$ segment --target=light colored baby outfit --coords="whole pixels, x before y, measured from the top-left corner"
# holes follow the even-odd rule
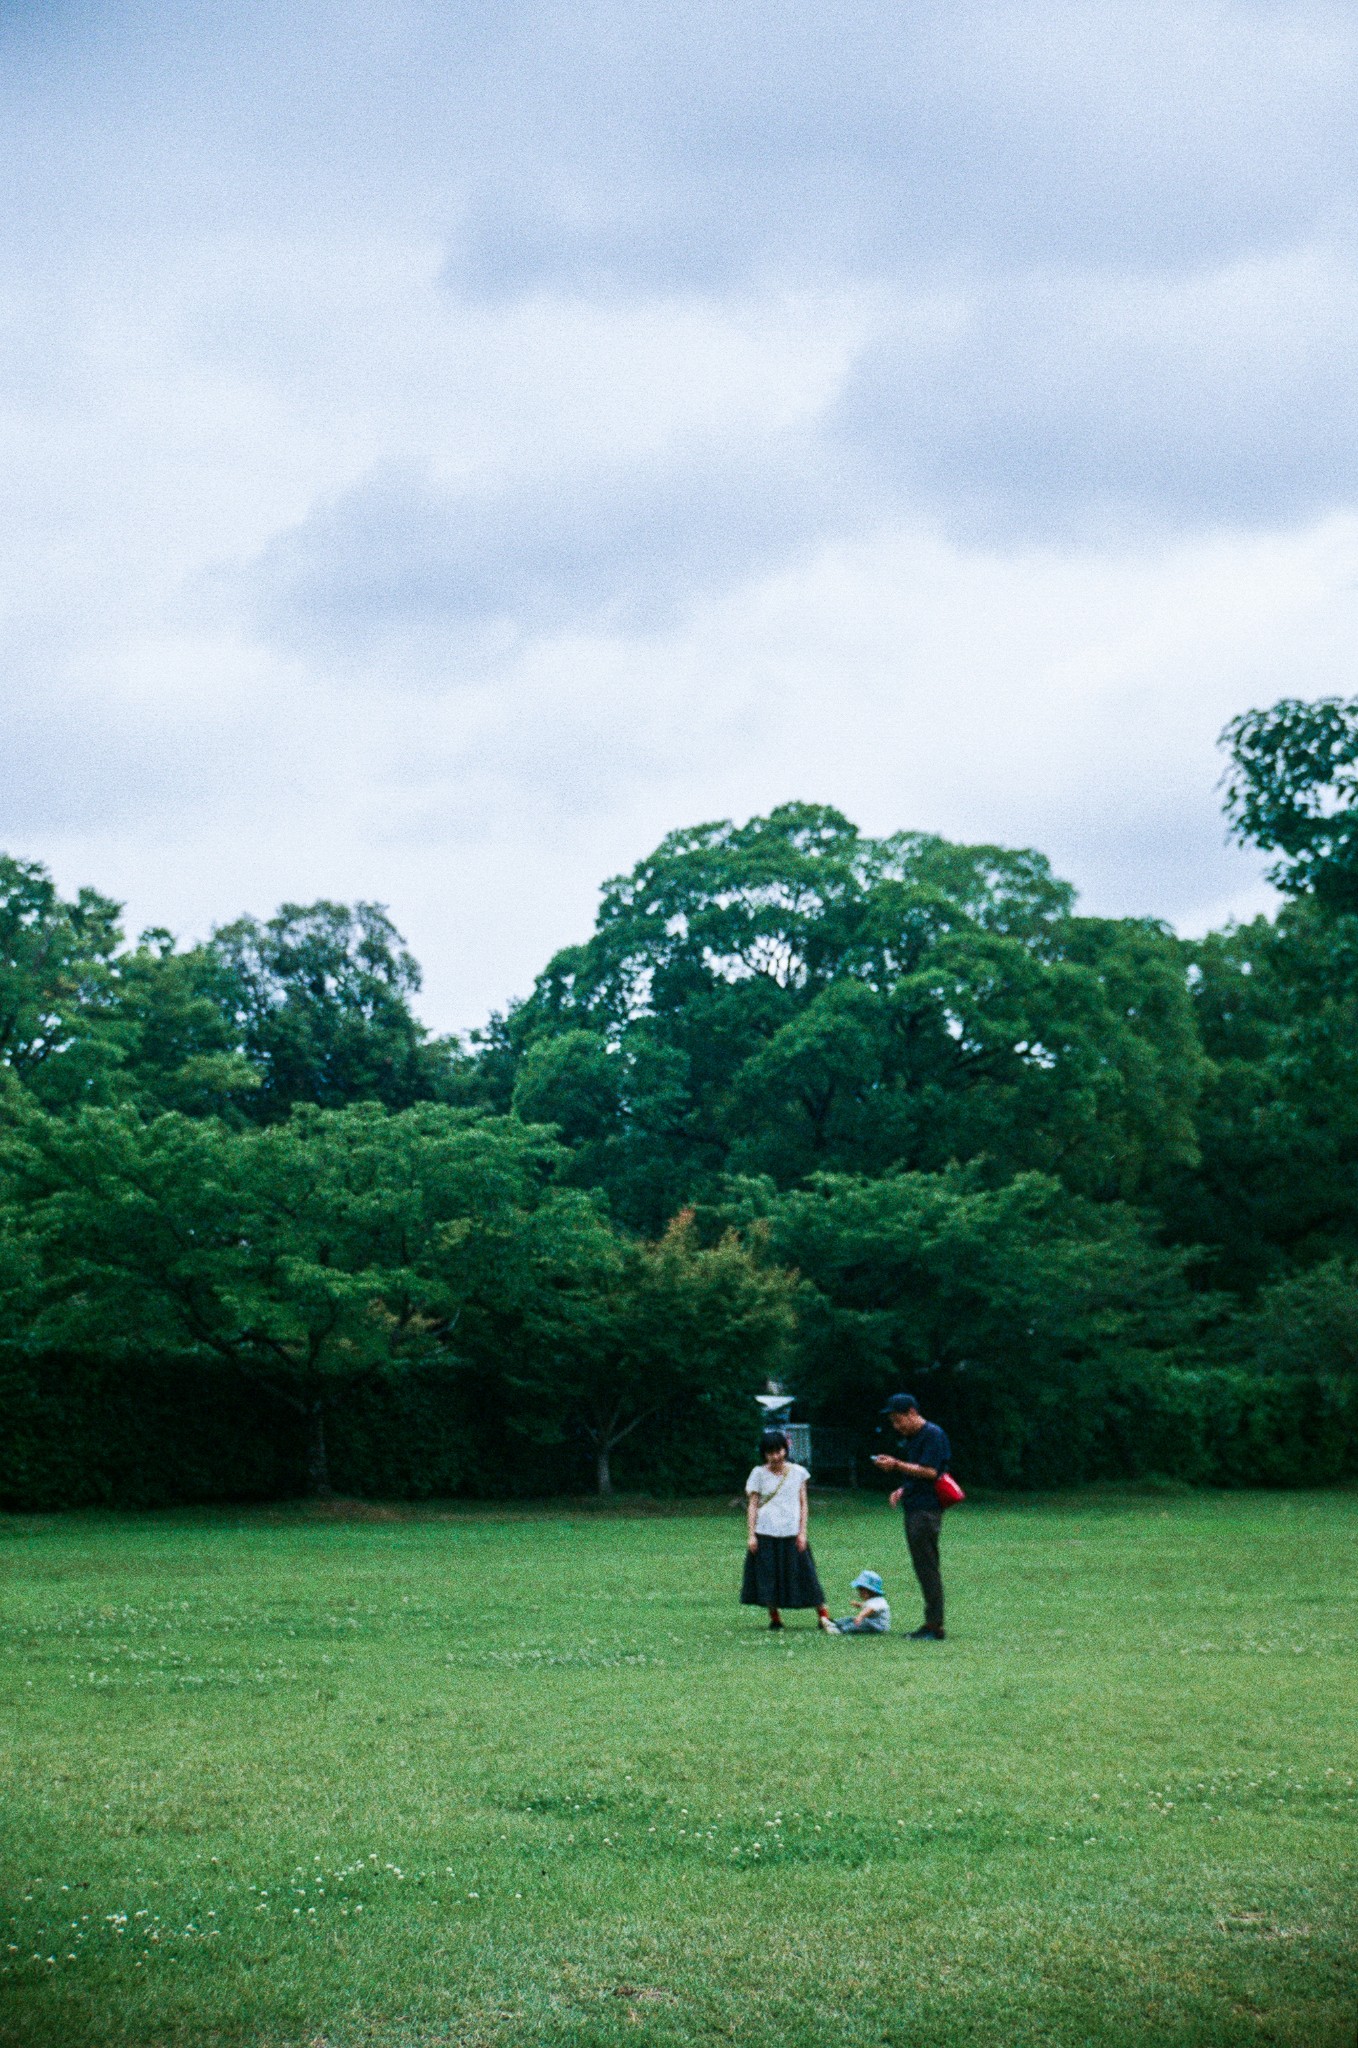
[[[856,1616],[849,1616],[836,1623],[839,1633],[879,1633],[888,1631],[890,1627],[890,1609],[887,1600],[881,1596],[872,1596],[865,1601]]]

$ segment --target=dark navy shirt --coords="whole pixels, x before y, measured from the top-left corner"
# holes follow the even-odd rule
[[[922,1428],[912,1436],[901,1434],[896,1440],[892,1454],[901,1460],[934,1468],[939,1473],[947,1470],[950,1459],[950,1443],[944,1431],[937,1425],[926,1422]],[[939,1505],[932,1480],[907,1475],[902,1478],[902,1508],[907,1515],[924,1508],[937,1509]]]

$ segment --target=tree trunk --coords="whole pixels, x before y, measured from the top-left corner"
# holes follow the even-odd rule
[[[324,1405],[316,1400],[309,1412],[307,1464],[309,1491],[312,1496],[325,1497],[331,1494],[326,1443]]]
[[[601,1497],[611,1496],[613,1491],[610,1467],[610,1455],[608,1446],[600,1446],[596,1452],[597,1489]]]

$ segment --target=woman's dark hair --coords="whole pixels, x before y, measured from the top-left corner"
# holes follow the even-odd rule
[[[768,1429],[763,1432],[760,1439],[759,1448],[761,1457],[766,1457],[773,1452],[782,1449],[785,1453],[790,1450],[789,1440],[785,1433],[776,1429]]]

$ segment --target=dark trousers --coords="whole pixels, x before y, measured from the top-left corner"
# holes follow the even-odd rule
[[[944,1625],[944,1596],[939,1557],[939,1541],[942,1523],[942,1510],[922,1508],[908,1512],[905,1521],[906,1538],[913,1566],[924,1597],[926,1627],[942,1629]]]

